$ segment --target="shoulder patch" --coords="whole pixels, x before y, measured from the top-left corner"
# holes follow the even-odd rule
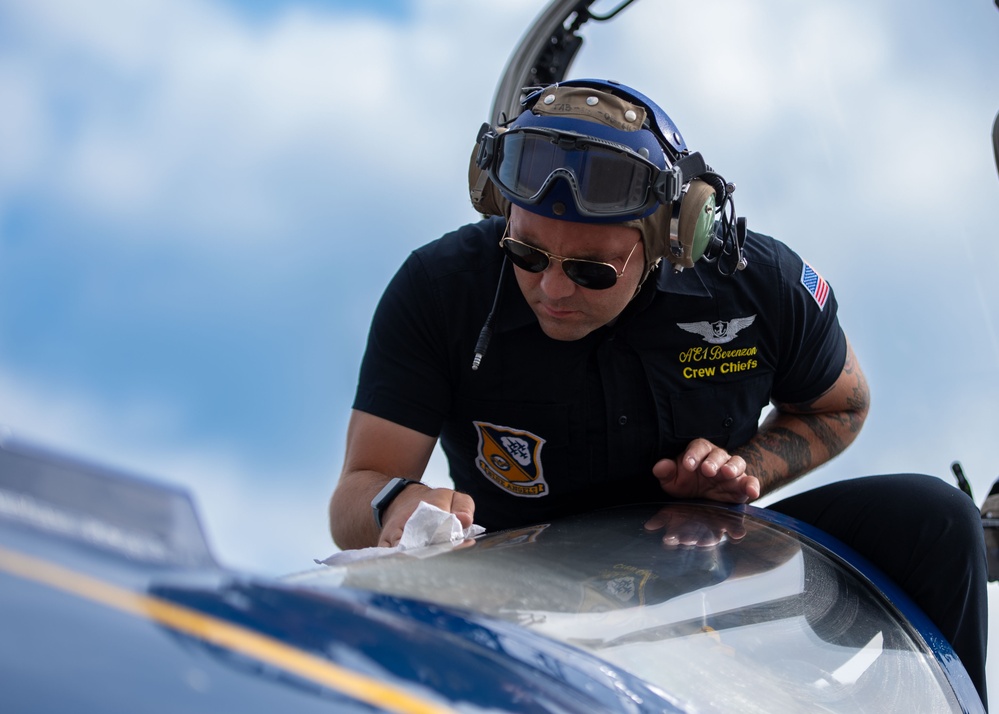
[[[801,278],[801,283],[816,302],[820,310],[823,309],[829,294],[829,286],[825,279],[812,268],[808,263],[803,261],[803,266]]]

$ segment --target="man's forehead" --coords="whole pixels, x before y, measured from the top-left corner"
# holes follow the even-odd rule
[[[512,236],[541,248],[557,243],[563,246],[577,247],[581,250],[603,252],[624,247],[630,248],[642,233],[635,226],[620,224],[601,224],[579,223],[557,220],[533,214],[515,206],[510,218],[510,231]]]

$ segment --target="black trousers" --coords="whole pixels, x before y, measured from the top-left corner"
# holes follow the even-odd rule
[[[981,516],[977,506],[966,494],[940,479],[928,475],[900,474],[864,477],[834,483],[777,502],[768,508],[808,523],[844,542],[876,565],[909,595],[946,637],[967,670],[986,707],[986,655],[988,631],[987,565]]]

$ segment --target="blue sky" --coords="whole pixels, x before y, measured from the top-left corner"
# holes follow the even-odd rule
[[[10,0],[0,5],[0,423],[24,438],[188,487],[194,492],[218,556],[231,565],[277,573],[303,569],[330,552],[324,510],[342,460],[344,431],[369,318],[383,287],[409,250],[476,216],[466,201],[465,172],[472,143],[509,54],[540,8],[537,2],[262,0]],[[688,143],[737,186],[736,205],[752,227],[790,243],[835,286],[845,327],[873,388],[873,412],[853,449],[785,493],[864,473],[923,470],[949,479],[950,461],[961,459],[980,500],[999,471],[992,447],[999,435],[999,230],[999,184],[988,137],[999,103],[999,13],[990,0],[864,2],[860,0],[671,2],[644,0],[605,25],[591,25],[572,75],[617,78],[656,99],[677,123]],[[443,479],[441,460],[434,459],[432,478]]]

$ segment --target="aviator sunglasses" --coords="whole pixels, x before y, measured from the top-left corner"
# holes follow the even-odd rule
[[[577,258],[568,258],[552,254],[524,243],[509,236],[509,223],[500,244],[514,265],[530,273],[540,273],[546,270],[552,261],[558,261],[567,277],[574,283],[584,288],[595,290],[603,290],[613,287],[619,278],[623,277],[630,259],[641,242],[641,237],[633,247],[620,273],[609,263]]]

